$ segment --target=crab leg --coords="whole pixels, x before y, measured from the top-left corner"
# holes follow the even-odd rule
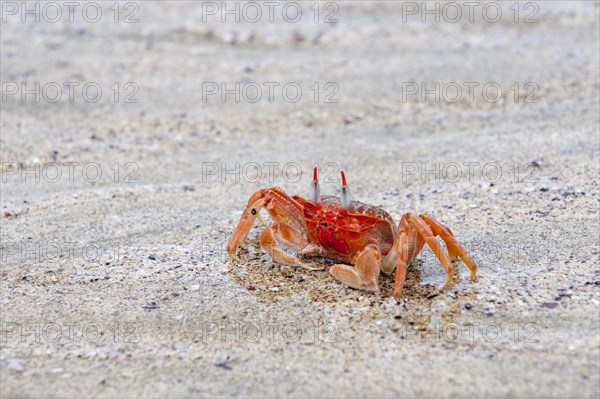
[[[425,243],[430,247],[448,274],[447,281],[441,290],[445,290],[452,285],[455,272],[452,262],[460,257],[471,270],[471,278],[474,278],[477,268],[475,264],[464,249],[456,240],[449,229],[434,219],[425,215],[418,216],[407,212],[401,219],[399,226],[398,238],[393,250],[388,255],[383,263],[382,268],[385,272],[391,271],[393,267],[392,261],[396,258],[396,271],[394,293],[394,297],[398,298],[401,294],[406,274],[406,267],[420,251]],[[435,238],[438,234],[448,247],[448,255]]]
[[[424,244],[423,240],[415,234],[417,229],[404,229],[399,233],[397,245],[400,250],[398,252],[393,296],[396,298],[400,297],[402,293],[408,266],[420,251]],[[413,239],[408,236],[408,233],[412,233]]]
[[[451,286],[453,282],[453,278],[455,273],[453,265],[445,252],[435,239],[435,237],[431,229],[427,223],[416,215],[411,213],[406,214],[409,225],[417,230],[419,234],[434,253],[446,271],[448,275],[446,282],[441,290],[445,290]]]
[[[280,242],[300,253],[307,254],[316,254],[320,252],[320,247],[310,243],[305,239],[301,233],[290,226],[282,223],[275,223],[265,228],[262,233],[260,239],[261,246],[271,257],[275,262],[289,266],[300,267],[309,270],[323,270],[323,268],[317,268],[309,266],[296,257],[288,254],[278,247],[277,242]]]
[[[380,270],[381,260],[381,256],[379,248],[376,243],[371,243],[366,246],[353,260],[354,267],[342,264],[335,264],[329,269],[332,276],[341,282],[353,288],[376,292],[379,292],[378,282],[378,278]]]
[[[321,247],[308,241],[300,231],[289,225],[282,223],[275,223],[270,225],[270,229],[274,234],[276,241],[286,247],[291,249],[296,252],[305,255],[316,255],[322,252]]]
[[[382,263],[382,270],[385,274],[389,274],[402,265],[407,266],[418,254],[421,250],[425,242],[419,234],[417,230],[409,227],[407,220],[407,214],[402,216],[400,221],[397,235],[397,239],[389,253],[384,259]]]
[[[431,228],[434,234],[439,236],[443,240],[447,247],[449,256],[451,261],[455,261],[459,256],[470,270],[471,274],[470,276],[471,280],[475,280],[477,269],[476,265],[467,252],[460,244],[453,235],[450,229],[428,215],[422,214],[418,216],[427,223]]]

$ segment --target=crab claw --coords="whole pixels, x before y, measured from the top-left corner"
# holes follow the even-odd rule
[[[310,201],[315,204],[319,203],[321,199],[320,198],[320,188],[318,178],[318,169],[316,165],[313,170],[313,179],[311,183],[309,193]]]
[[[342,185],[342,189],[340,198],[341,206],[342,209],[347,209],[350,207],[351,199],[351,195],[349,187],[347,185],[346,179],[344,171],[341,171]]]
[[[240,244],[247,235],[251,228],[255,220],[259,217],[259,213],[265,203],[264,192],[266,190],[262,189],[253,194],[249,200],[240,220],[229,241],[227,247],[228,254],[234,259],[236,259],[236,252]]]

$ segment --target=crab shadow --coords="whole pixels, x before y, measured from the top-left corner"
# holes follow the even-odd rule
[[[337,262],[326,258],[316,257],[307,257],[302,260],[314,267],[323,267],[323,270],[312,271],[275,264],[271,259],[252,243],[239,249],[239,261],[230,263],[229,268],[229,277],[237,284],[243,287],[261,303],[275,303],[296,296],[307,296],[313,302],[336,308],[356,307],[357,302],[363,308],[369,309],[360,317],[367,319],[382,319],[393,318],[403,325],[418,330],[426,330],[434,316],[433,305],[438,301],[443,300],[445,304],[439,315],[445,322],[454,322],[457,317],[464,302],[463,294],[455,293],[451,296],[441,293],[438,287],[432,284],[422,282],[421,271],[424,266],[420,259],[416,259],[408,268],[402,297],[397,301],[391,299],[394,287],[394,275],[381,274],[379,278],[380,293],[374,293],[350,288],[335,280],[328,271],[331,266]]]

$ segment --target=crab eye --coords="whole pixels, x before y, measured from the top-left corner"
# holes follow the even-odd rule
[[[251,209],[251,213],[252,215],[256,215],[257,213],[256,209],[252,208],[254,209]]]
[[[346,210],[350,207],[351,199],[351,195],[349,187],[347,185],[345,175],[343,171],[341,171],[342,183],[342,187],[340,199],[340,203],[341,208]]]
[[[320,186],[318,180],[318,171],[316,165],[313,170],[313,180],[310,185],[309,194],[310,201],[315,204],[316,204],[321,201],[320,200]]]

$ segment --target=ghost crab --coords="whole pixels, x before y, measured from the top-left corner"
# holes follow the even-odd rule
[[[471,270],[471,280],[475,279],[477,267],[464,248],[458,243],[450,229],[431,217],[423,214],[404,213],[397,227],[389,214],[383,209],[352,200],[344,172],[341,172],[342,184],[340,197],[320,195],[317,167],[315,167],[310,189],[310,201],[296,195],[290,196],[277,186],[256,191],[249,199],[241,218],[228,243],[227,251],[235,259],[237,249],[257,218],[266,226],[260,237],[260,244],[276,263],[313,270],[323,270],[307,265],[298,258],[283,251],[278,243],[302,255],[319,255],[354,265],[336,264],[329,269],[335,279],[353,288],[379,292],[378,278],[381,271],[389,275],[396,269],[393,296],[399,298],[402,292],[408,264],[412,261],[427,243],[449,275],[442,290],[451,287],[455,271],[453,264],[459,257]],[[267,225],[258,214],[264,207],[275,223]],[[446,252],[435,237],[440,237],[445,244]]]

